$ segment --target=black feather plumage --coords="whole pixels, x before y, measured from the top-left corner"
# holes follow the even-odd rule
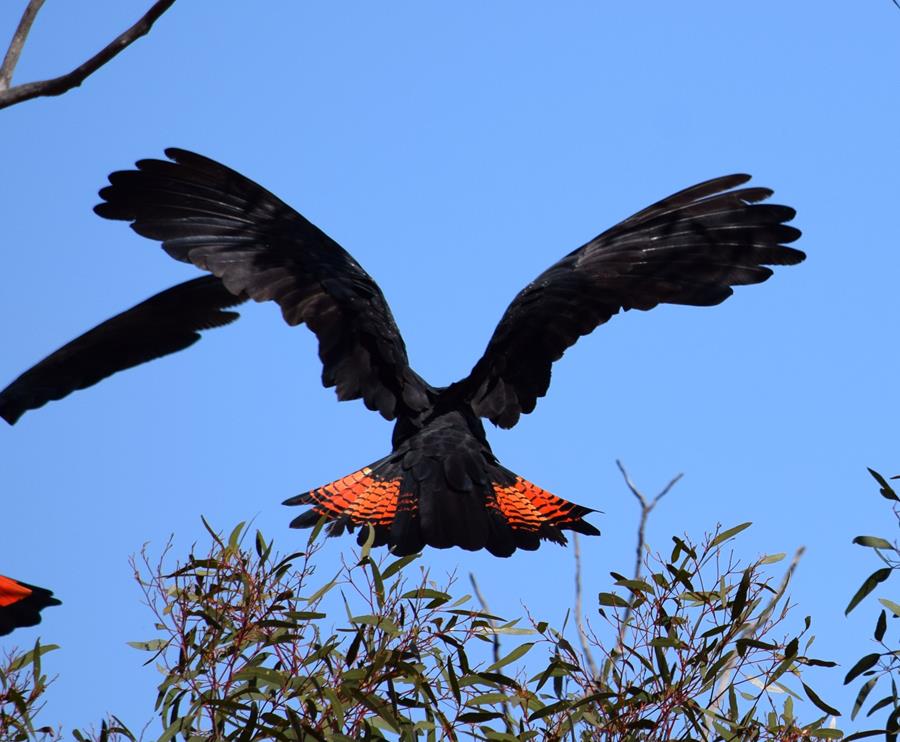
[[[277,302],[288,325],[306,324],[317,336],[325,386],[334,386],[339,400],[359,399],[395,424],[391,454],[349,475],[285,501],[311,508],[293,520],[294,527],[311,527],[323,516],[332,522],[332,534],[367,525],[375,530],[375,545],[387,545],[400,555],[414,552],[426,545],[443,548],[454,546],[508,556],[518,548],[535,550],[543,539],[565,544],[565,529],[588,535],[600,533],[582,518],[591,510],[554,496],[501,466],[489,447],[481,418],[507,428],[532,411],[549,386],[552,366],[573,343],[622,310],[652,308],[662,303],[710,306],[726,300],[735,286],[763,282],[773,274],[769,266],[798,264],[805,254],[789,246],[801,233],[789,224],[794,209],[765,203],[772,190],[745,186],[749,175],[727,175],[682,190],[633,215],[562,258],[523,289],[506,310],[481,357],[467,377],[445,388],[432,387],[410,368],[405,346],[383,294],[373,280],[345,250],[289,206],[251,180],[214,161],[184,150],[168,149],[166,160],[140,160],[135,169],[113,173],[95,212],[106,218],[128,221],[137,233],[160,242],[170,256],[213,274],[169,290],[112,319],[51,355],[0,393],[0,414],[12,424],[24,412],[126,368],[195,343],[198,330],[230,322],[236,315],[221,310],[247,299]]]

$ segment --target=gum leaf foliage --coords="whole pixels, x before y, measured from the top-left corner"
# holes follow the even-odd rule
[[[503,740],[838,739],[834,709],[809,686],[809,668],[834,664],[808,657],[810,619],[796,622],[784,597],[792,570],[779,577],[768,572],[782,554],[739,565],[730,554],[740,528],[718,530],[698,542],[678,536],[666,556],[647,551],[642,573],[631,579],[615,572],[589,615],[576,618],[585,638],[578,650],[562,630],[531,616],[509,622],[474,605],[469,595],[455,596],[453,576],[435,582],[420,556],[375,558],[366,544],[351,561],[328,567],[318,560],[318,528],[303,551],[282,556],[260,532],[252,533],[242,524],[223,536],[205,523],[209,542],[174,565],[168,546],[154,559],[144,550],[133,564],[156,628],[152,637],[131,643],[162,675],[155,701],[156,721],[137,734],[111,715],[96,729],[73,731],[66,738],[95,742],[194,740]],[[32,724],[47,686],[39,661],[50,647],[39,646],[4,665],[0,739],[62,739],[62,730]]]
[[[845,685],[857,681],[860,685],[851,713],[851,719],[855,719],[861,711],[868,706],[866,716],[870,717],[881,711],[886,717],[883,728],[848,736],[847,740],[882,734],[890,742],[895,742],[900,731],[900,698],[897,691],[897,677],[900,670],[900,649],[885,639],[889,622],[900,616],[900,604],[888,598],[877,598],[882,607],[877,616],[873,632],[873,640],[879,650],[866,653],[856,661],[845,676]],[[882,565],[865,579],[852,597],[845,611],[847,615],[900,568],[900,552],[896,542],[878,536],[864,535],[853,538],[853,543],[872,550]],[[878,484],[880,496],[891,502],[893,520],[900,526],[900,500],[889,480],[874,470],[867,470]]]

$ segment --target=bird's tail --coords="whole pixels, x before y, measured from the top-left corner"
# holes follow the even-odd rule
[[[0,575],[0,636],[8,634],[16,628],[37,625],[41,620],[40,611],[47,607],[62,604],[59,600],[53,598],[51,591],[25,583]]]
[[[415,466],[404,467],[402,459],[392,455],[328,484],[286,500],[285,505],[310,505],[310,509],[291,521],[291,528],[313,527],[323,517],[331,521],[329,533],[334,536],[358,526],[370,525],[375,531],[373,546],[387,545],[396,555],[414,554],[427,545],[438,548],[460,547],[472,551],[484,548],[496,556],[508,557],[518,548],[535,551],[543,539],[565,545],[564,529],[588,535],[599,535],[600,531],[582,519],[593,510],[560,498],[497,464],[487,465],[448,457],[420,459]],[[368,528],[362,528],[357,540],[362,545],[368,537]]]

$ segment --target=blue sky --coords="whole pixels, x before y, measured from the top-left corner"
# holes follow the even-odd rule
[[[4,289],[0,294],[0,385],[101,320],[195,273],[125,227],[90,212],[108,173],[173,146],[195,149],[246,173],[292,205],[346,247],[383,287],[419,373],[440,385],[469,373],[511,297],[549,264],[617,221],[681,187],[725,173],[745,170],[796,210],[807,260],[711,309],[668,307],[619,317],[578,343],[555,367],[550,393],[513,431],[488,431],[494,451],[506,466],[559,495],[603,511],[592,517],[603,538],[583,540],[586,594],[609,588],[609,571],[630,569],[638,510],[614,466],[618,457],[649,495],[680,471],[686,477],[652,515],[648,540],[666,550],[671,535],[754,521],[734,548],[741,558],[808,547],[792,589],[798,616],[813,615],[817,654],[849,665],[868,650],[874,607],[847,621],[842,610],[863,577],[876,567],[872,554],[849,543],[859,533],[891,534],[890,517],[864,467],[900,473],[896,443],[898,274],[897,228],[900,11],[888,0],[861,3],[579,2],[564,3],[225,3],[205,0],[175,4],[154,30],[75,91],[1,111]],[[338,405],[323,387],[312,334],[283,324],[275,307],[253,305],[236,325],[210,334],[190,351],[138,368],[0,428],[0,490],[4,498],[0,572],[53,588],[65,604],[46,613],[43,625],[15,636],[25,646],[38,635],[63,647],[48,664],[59,676],[45,718],[70,725],[91,723],[109,710],[139,728],[151,716],[157,676],[125,642],[153,635],[126,559],[148,541],[160,549],[171,532],[182,549],[202,538],[201,513],[222,530],[249,518],[287,550],[306,539],[286,526],[295,513],[278,504],[285,498],[348,473],[388,452],[391,426],[358,402]],[[513,617],[525,602],[540,617],[560,624],[572,597],[572,550],[549,545],[504,561],[456,550],[425,555],[433,571],[475,571],[495,613]],[[48,3],[37,20],[16,75],[19,82],[61,74],[93,53],[150,7],[147,0],[100,0],[88,4]],[[837,673],[812,676],[828,702],[847,708],[852,698]],[[0,30],[11,35],[24,1],[0,6]],[[343,539],[324,551],[325,566],[351,544]]]

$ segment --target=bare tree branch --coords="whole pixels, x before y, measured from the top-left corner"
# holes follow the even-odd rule
[[[474,592],[482,607],[485,614],[492,615],[488,604],[480,590],[474,574],[470,572],[469,576]],[[493,659],[495,664],[499,662],[500,656],[500,644],[499,635],[493,630],[492,637],[492,641]],[[514,731],[511,725],[509,717],[509,705],[505,700],[502,704],[507,730],[511,735]],[[490,617],[489,622],[492,629],[496,629],[496,621]]]
[[[645,533],[646,523],[650,513],[661,499],[668,494],[676,483],[682,478],[683,474],[679,473],[650,501],[636,488],[620,460],[616,460],[616,464],[622,474],[626,484],[630,490],[638,500],[641,508],[641,512],[637,537],[636,555],[633,579],[639,579],[645,539]]]
[[[660,500],[667,495],[682,477],[682,473],[677,474],[654,498],[648,499],[637,489],[620,460],[616,460],[616,464],[620,471],[629,489],[638,500],[641,510],[637,536],[637,541],[635,563],[633,578],[636,581],[640,579],[645,541],[645,533],[648,517]],[[632,616],[632,608],[630,602],[620,623],[615,646],[604,666],[603,678],[607,677],[609,672],[612,668],[614,658],[622,653],[624,645],[626,631]]]
[[[573,547],[575,559],[575,623],[583,653],[593,679],[599,677],[599,672],[590,649],[588,638],[583,623],[580,544],[578,534],[573,532]]]
[[[10,87],[14,71],[29,32],[38,12],[45,0],[30,0],[22,16],[14,34],[0,69],[0,91],[4,91]]]
[[[22,84],[6,89],[0,88],[0,109],[38,97],[60,95],[81,84],[86,78],[112,59],[137,39],[147,34],[157,19],[174,4],[175,0],[158,0],[143,17],[99,52],[74,70],[62,76],[46,80]],[[30,26],[30,21],[20,35],[25,19],[24,15],[3,64],[3,70],[7,70],[7,62],[13,54],[13,60],[8,72],[11,80],[12,72]],[[19,49],[15,52],[12,46],[19,42]],[[26,13],[36,3],[32,0]]]
[[[469,576],[475,595],[482,607],[485,614],[492,615],[486,600],[481,592],[476,580],[474,573],[469,572]],[[492,635],[493,658],[495,663],[499,661],[500,655],[500,643],[498,634],[495,631]],[[489,619],[489,623],[493,630],[496,626],[496,622],[492,619]]]

